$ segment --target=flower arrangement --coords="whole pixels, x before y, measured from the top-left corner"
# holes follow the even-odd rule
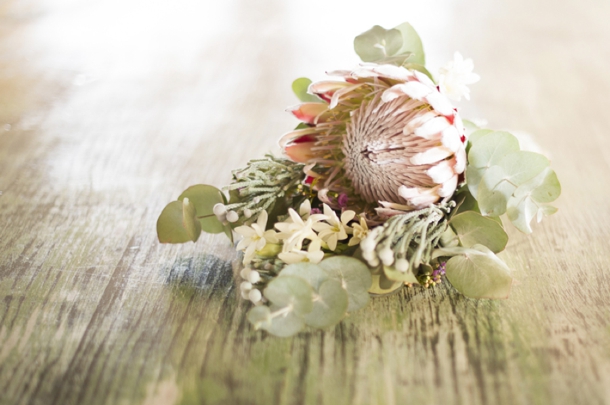
[[[430,288],[446,279],[457,291],[471,298],[507,298],[513,283],[510,269],[496,254],[504,249],[509,238],[503,227],[510,223],[523,233],[532,233],[531,223],[557,211],[548,204],[558,197],[562,188],[545,155],[521,150],[518,139],[509,133],[480,128],[462,118],[450,100],[470,99],[468,86],[480,79],[473,71],[473,61],[458,54],[440,70],[436,83],[426,68],[422,41],[409,23],[387,30],[377,25],[354,39],[354,48],[363,63],[353,69],[329,72],[336,79],[314,83],[302,77],[291,86],[301,103],[289,110],[302,122],[278,141],[285,157],[271,156],[249,161],[246,167],[232,172],[232,182],[222,191],[210,185],[193,185],[165,207],[156,226],[161,243],[181,243],[197,240],[201,233],[225,233],[232,242],[234,233],[242,237],[235,249],[243,252],[240,295],[254,304],[247,317],[253,325],[278,336],[292,336],[306,325],[317,328],[329,327],[365,305],[371,296],[393,293],[406,286]]]

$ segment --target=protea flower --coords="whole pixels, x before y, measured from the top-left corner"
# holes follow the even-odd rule
[[[350,205],[380,205],[376,211],[383,216],[394,213],[422,208],[449,198],[456,190],[459,176],[465,169],[466,160],[464,127],[456,109],[425,74],[392,65],[364,64],[352,71],[336,71],[328,74],[342,77],[344,81],[323,81],[311,84],[308,91],[326,102],[305,102],[292,108],[292,113],[309,127],[285,134],[280,141],[280,145],[292,160],[306,164],[305,172],[321,200],[338,209],[335,197],[344,193],[348,195]]]

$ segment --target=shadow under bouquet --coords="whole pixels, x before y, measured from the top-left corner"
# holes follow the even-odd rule
[[[248,314],[250,323],[277,336],[291,336],[306,326],[325,329],[366,305],[371,296],[390,294],[406,286],[433,287],[445,278],[455,289],[469,298],[508,298],[513,280],[510,269],[496,254],[504,249],[509,238],[503,227],[510,223],[523,233],[531,233],[531,223],[557,211],[549,204],[558,197],[562,188],[545,155],[521,150],[519,140],[508,132],[480,128],[462,118],[450,100],[469,99],[468,85],[478,81],[471,61],[458,54],[440,70],[436,81],[426,68],[422,42],[412,26],[406,23],[389,30],[376,26],[355,38],[353,47],[363,62],[353,69],[328,72],[333,79],[313,83],[305,78],[296,79],[291,87],[302,103],[289,109],[302,123],[279,139],[284,157],[268,156],[248,162],[245,168],[232,171],[232,183],[221,190],[209,185],[194,185],[165,207],[156,226],[161,243],[181,243],[197,240],[201,233],[225,233],[232,242],[235,234],[241,237],[235,249],[243,252],[240,289],[241,296],[255,304]]]

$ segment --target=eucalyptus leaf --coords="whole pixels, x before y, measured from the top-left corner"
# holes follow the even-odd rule
[[[478,168],[488,168],[499,163],[503,157],[512,152],[516,152],[520,151],[518,139],[509,133],[502,131],[495,131],[481,136],[473,142],[473,145],[469,152],[468,157],[469,165]]]
[[[411,57],[407,60],[411,63],[423,66],[425,66],[425,55],[422,42],[415,29],[407,21],[394,28],[400,32],[402,39],[400,49],[395,53],[399,55],[402,54],[410,53]]]
[[[537,215],[538,211],[538,207],[528,194],[520,198],[514,197],[509,200],[507,211],[507,215],[515,227],[522,232],[528,234],[532,232],[531,226],[531,222]]]
[[[334,256],[324,260],[318,265],[328,274],[330,278],[339,281],[348,294],[349,302],[347,311],[352,312],[368,304],[369,296],[367,292],[370,287],[372,282],[371,273],[367,265],[355,258],[342,256]]]
[[[279,274],[279,277],[286,276],[293,276],[300,277],[308,282],[308,284],[312,287],[314,291],[318,291],[322,283],[329,279],[327,272],[315,264],[306,262],[301,262],[299,263],[291,264],[284,267]]]
[[[419,284],[419,282],[415,276],[412,271],[408,270],[404,272],[397,270],[392,266],[385,266],[383,267],[386,277],[390,280],[395,281],[399,281],[405,283]]]
[[[265,328],[270,326],[272,321],[271,312],[268,306],[256,306],[249,311],[247,317],[248,321],[253,325],[255,329]]]
[[[320,285],[317,296],[315,298],[312,311],[304,316],[304,320],[307,325],[318,328],[325,328],[336,324],[341,321],[346,314],[348,306],[348,295],[346,291],[342,286],[340,282],[334,279],[330,279],[325,281]]]
[[[517,189],[514,194],[517,198],[527,195],[531,195],[532,199],[538,203],[548,203],[556,200],[559,196],[561,192],[561,186],[554,171],[548,167],[534,178],[520,185]]]
[[[495,131],[488,129],[478,129],[478,128],[470,134],[468,136],[468,142],[472,145],[474,145],[480,139],[486,135],[490,134]],[[468,121],[464,121],[465,124]],[[475,125],[473,124],[471,123],[471,125]]]
[[[395,29],[387,30],[380,26],[376,25],[369,30],[357,36],[354,40],[354,49],[363,62],[375,62],[388,57],[396,55],[403,45],[403,36],[399,30]]]
[[[184,243],[192,240],[183,224],[183,203],[180,201],[173,201],[164,208],[157,221],[157,230],[158,238],[160,243]]]
[[[297,79],[293,81],[292,85],[292,89],[298,99],[302,102],[323,102],[321,99],[314,95],[308,93],[308,88],[312,82],[310,79],[302,77]]]
[[[446,264],[446,276],[448,280],[456,289],[467,297],[474,298],[504,299],[508,297],[511,289],[513,280],[510,270],[507,265],[490,250],[486,247],[481,245],[476,245],[469,249],[462,255],[452,257]]]
[[[506,180],[507,175],[501,167],[497,166],[491,166],[485,173],[479,184],[477,192],[478,207],[482,215],[495,217],[505,214],[508,202],[516,188],[515,186]]]
[[[273,317],[270,325],[262,325],[261,327],[273,335],[280,337],[288,337],[294,335],[303,329],[305,324],[303,319],[292,310],[281,315],[275,316]],[[283,308],[274,305],[270,308],[272,313],[283,310]]]
[[[225,225],[220,222],[213,212],[214,205],[221,203],[226,204],[227,202],[223,193],[214,186],[200,184],[192,186],[187,189],[179,196],[178,200],[181,201],[185,198],[188,198],[195,208],[197,213],[197,216],[201,224],[201,228],[204,232],[214,234],[223,232]]]
[[[313,307],[313,290],[307,281],[299,277],[293,276],[286,276],[273,279],[267,286],[264,291],[264,296],[275,305],[282,307],[292,307],[292,310],[298,315],[303,315],[309,313]]]
[[[517,151],[505,155],[498,164],[505,172],[504,180],[518,186],[528,181],[533,179],[549,166],[550,162],[545,156],[537,153],[524,151]]]
[[[371,295],[376,296],[381,296],[390,294],[395,293],[404,286],[404,283],[400,281],[392,281],[387,279],[384,274],[377,274],[372,276],[372,284],[368,291]],[[383,283],[382,278],[389,281],[389,283]]]
[[[183,225],[188,234],[190,239],[194,242],[198,239],[201,233],[201,226],[200,222],[196,218],[197,214],[194,206],[188,198],[184,198],[182,202],[183,208]]]
[[[492,252],[497,253],[505,249],[508,240],[508,236],[502,227],[495,221],[472,211],[468,211],[457,215],[451,219],[450,225],[456,232],[462,246],[465,247],[472,247],[478,244],[488,247]]]

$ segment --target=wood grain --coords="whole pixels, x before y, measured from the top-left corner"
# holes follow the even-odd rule
[[[172,2],[41,0],[7,0],[0,4],[0,325],[0,403],[5,404],[549,404],[610,404],[610,310],[608,264],[610,232],[610,77],[607,72],[610,59],[610,4],[593,0],[574,2],[507,0],[422,3],[378,1],[374,9],[359,1],[291,3],[277,0],[212,2],[183,0]],[[156,242],[155,221],[162,208],[191,183],[226,184],[230,170],[275,148],[276,139],[295,123],[282,109],[295,102],[290,92],[291,79],[305,75],[321,78],[324,71],[354,65],[350,38],[374,24],[394,26],[407,19],[421,32],[432,67],[438,67],[458,49],[471,58],[483,80],[472,88],[473,101],[463,105],[464,116],[486,117],[494,128],[520,129],[535,134],[536,143],[550,155],[563,186],[559,213],[539,225],[531,238],[512,231],[509,248],[503,254],[519,282],[508,301],[467,300],[446,284],[430,290],[407,289],[397,295],[378,299],[331,330],[308,330],[291,339],[277,339],[251,329],[244,317],[250,306],[238,298],[233,279],[239,260],[223,236],[204,236],[195,244],[168,246]]]

